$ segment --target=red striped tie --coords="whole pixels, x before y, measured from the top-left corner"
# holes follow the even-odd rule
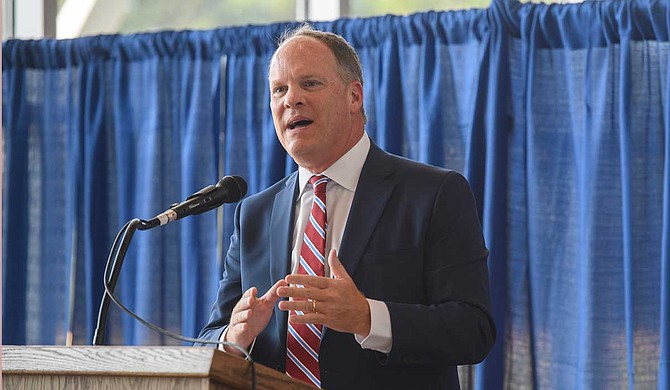
[[[297,274],[306,274],[316,276],[324,276],[325,254],[325,240],[327,220],[326,209],[326,185],[330,179],[321,175],[310,177],[310,182],[314,188],[314,201],[312,205],[311,214],[304,233]],[[303,380],[320,388],[319,352],[322,335],[322,325],[310,324],[294,324],[288,322],[286,373],[291,377]],[[303,315],[301,311],[291,311],[289,315]]]

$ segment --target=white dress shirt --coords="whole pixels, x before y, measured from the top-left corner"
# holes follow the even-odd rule
[[[360,140],[345,154],[323,172],[318,173],[326,176],[332,180],[327,184],[326,197],[327,220],[326,243],[326,259],[331,249],[339,249],[361,171],[370,149],[370,141],[368,136],[365,132]],[[302,167],[298,168],[298,176],[300,192],[296,201],[295,219],[291,263],[292,274],[297,272],[304,232],[310,215],[314,195],[313,188],[308,179],[315,174]],[[370,333],[367,337],[356,334],[354,335],[362,348],[376,350],[387,354],[391,350],[392,342],[390,315],[385,303],[367,298],[371,314],[371,326]],[[325,275],[330,277],[330,270],[326,261],[325,268]]]

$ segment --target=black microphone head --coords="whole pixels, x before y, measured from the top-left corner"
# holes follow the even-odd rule
[[[216,187],[225,189],[228,191],[226,199],[226,203],[232,203],[237,202],[245,196],[247,191],[247,183],[242,177],[238,176],[224,176],[216,185]]]

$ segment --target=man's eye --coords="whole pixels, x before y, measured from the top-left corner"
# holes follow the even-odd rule
[[[276,94],[284,92],[287,89],[284,87],[275,87],[273,90],[273,94]]]
[[[305,84],[306,87],[313,87],[319,85],[319,82],[315,80],[309,80],[311,81],[306,81]]]

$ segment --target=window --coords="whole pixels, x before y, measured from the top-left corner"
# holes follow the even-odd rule
[[[24,39],[46,37],[71,38],[90,35],[120,33],[133,33],[165,30],[208,29],[226,26],[256,24],[265,24],[297,20],[332,20],[342,17],[366,17],[389,14],[404,15],[431,10],[451,10],[489,7],[491,0],[416,0],[408,1],[386,0],[192,0],[186,2],[179,0],[7,0],[3,4],[3,35],[5,39],[13,37]],[[581,0],[543,0],[548,3],[577,2]],[[524,0],[528,2],[538,2],[541,0]]]

